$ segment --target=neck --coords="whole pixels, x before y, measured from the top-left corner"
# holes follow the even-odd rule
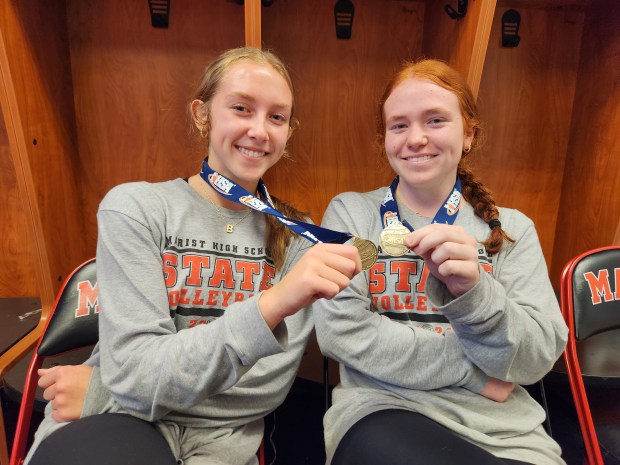
[[[411,211],[421,216],[433,218],[438,211],[442,206],[454,187],[453,183],[449,185],[439,186],[434,189],[429,189],[417,188],[400,181],[396,190],[396,194],[399,200]]]

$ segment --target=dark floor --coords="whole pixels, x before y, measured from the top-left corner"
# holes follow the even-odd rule
[[[568,465],[582,465],[582,458],[584,454],[583,442],[571,394],[566,375],[552,372],[545,379],[546,396],[549,407],[549,413],[552,437],[562,446],[563,456]],[[620,391],[617,380],[610,380],[595,382],[591,385],[586,384],[586,388],[595,423],[605,465],[620,465]],[[540,401],[540,397],[533,393],[533,397]]]
[[[298,378],[295,382],[284,404],[273,413],[266,418],[265,450],[266,464],[281,465],[324,465],[325,457],[323,434],[322,417],[325,410],[325,402],[324,389],[322,384]]]
[[[4,415],[5,428],[7,437],[7,443],[10,454],[14,436],[14,433],[17,421],[19,406],[12,400],[6,396],[4,389],[0,390],[0,399],[2,403],[2,411]],[[33,412],[32,421],[36,426],[43,418],[42,414],[37,412]],[[31,441],[33,432],[31,432],[31,436],[30,443]],[[33,427],[31,431],[35,431]]]
[[[325,407],[324,389],[322,384],[301,379],[297,379],[285,403],[267,418],[265,446],[266,463],[270,465],[322,465],[325,458],[322,433],[322,417]],[[570,397],[570,392],[565,380],[554,379],[545,380],[545,391],[550,413],[552,434],[562,447],[567,465],[582,465],[583,446],[575,412]],[[2,401],[7,433],[11,445],[17,410],[17,404],[3,395]],[[606,465],[620,465],[620,461],[604,448],[605,460]],[[530,388],[531,393],[537,400],[542,401],[539,386],[535,385]],[[618,448],[620,437],[610,437],[611,449]],[[42,417],[36,412],[35,422]]]

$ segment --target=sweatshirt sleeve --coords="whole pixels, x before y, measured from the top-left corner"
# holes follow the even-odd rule
[[[481,271],[481,281],[465,294],[455,299],[449,293],[443,283],[433,277],[429,277],[426,294],[450,321],[463,346],[468,357],[489,376],[521,384],[534,384],[549,371],[564,349],[567,338],[567,329],[560,312],[558,302],[550,282],[544,257],[533,223],[523,215],[513,210],[514,214],[504,227],[510,233],[520,230],[513,238],[516,243],[506,246],[506,251],[500,253],[492,275]]]
[[[332,300],[321,299],[314,304],[314,315],[317,338],[323,353],[343,364],[382,382],[410,389],[429,390],[453,386],[463,387],[474,392],[479,392],[488,379],[465,355],[457,337],[449,332],[443,335],[420,328],[410,327],[371,310],[371,301],[368,291],[369,282],[368,272],[362,272],[353,279],[350,285]],[[332,201],[323,218],[323,225],[331,229],[350,232],[364,236],[363,232],[356,230],[351,212],[355,212],[356,221],[363,221],[364,211],[369,209],[348,205],[340,195]]]
[[[209,396],[219,393],[231,387],[260,359],[287,350],[287,328],[283,321],[272,333],[258,310],[259,293],[244,301],[232,303],[224,314],[211,323],[177,331],[171,316],[159,243],[159,239],[149,221],[151,215],[143,214],[137,202],[115,189],[103,201],[98,213],[99,235],[97,250],[97,270],[101,310],[100,319],[100,371],[102,383],[123,410],[152,422],[169,412],[187,409]]]
[[[108,411],[114,401],[101,382],[100,370],[98,365],[90,365],[93,367],[82,411],[80,417],[82,418]]]

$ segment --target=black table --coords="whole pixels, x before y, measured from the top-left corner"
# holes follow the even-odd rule
[[[35,327],[39,321],[41,312],[37,312],[21,320],[19,316],[29,312],[33,312],[41,308],[39,297],[24,297],[22,298],[0,298],[0,354],[4,353]]]

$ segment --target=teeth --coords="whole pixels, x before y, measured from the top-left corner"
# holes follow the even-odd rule
[[[243,153],[251,157],[258,158],[264,156],[266,153],[262,151],[253,151],[242,147],[238,147],[238,150]]]
[[[405,158],[405,160],[413,162],[420,162],[432,159],[433,157],[430,155],[426,155],[428,156],[416,157],[409,157]]]

